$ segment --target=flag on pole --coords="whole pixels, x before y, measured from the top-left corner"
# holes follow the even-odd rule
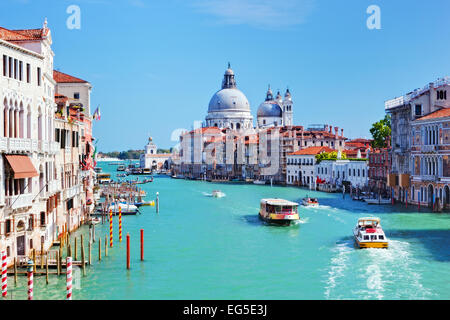
[[[99,108],[98,106],[94,112],[93,116],[94,120],[95,120],[99,121],[101,118],[100,106]]]

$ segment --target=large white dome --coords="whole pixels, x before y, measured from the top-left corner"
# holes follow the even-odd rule
[[[227,88],[219,91],[214,94],[210,101],[209,106],[208,112],[250,112],[250,105],[245,95],[239,90],[235,88]]]

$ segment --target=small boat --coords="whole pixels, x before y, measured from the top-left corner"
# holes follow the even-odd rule
[[[137,213],[138,207],[132,204],[131,204],[124,202],[119,202],[117,206],[116,203],[112,203],[108,209],[108,211],[112,209],[113,213],[117,213],[118,214],[120,207],[122,215],[134,215]]]
[[[264,180],[255,180],[254,179],[253,184],[260,185],[265,185],[266,183],[266,181]]]
[[[97,217],[92,217],[92,218],[88,220],[88,224],[91,225],[96,225],[100,223],[101,221],[101,219]]]
[[[268,224],[284,225],[286,226],[297,223],[300,220],[298,212],[298,208],[299,204],[291,201],[280,199],[262,199],[260,203],[260,208],[259,217]]]
[[[117,174],[117,177],[126,177],[129,175],[126,173],[120,173],[122,174]]]
[[[134,205],[139,208],[139,207],[144,206],[155,206],[155,201],[143,201],[139,202],[135,202]]]
[[[102,168],[100,167],[95,167],[94,170],[95,173],[101,173],[102,172]]]
[[[307,196],[307,197],[302,199],[302,202],[303,206],[310,207],[318,207],[319,205],[318,199],[316,198],[311,198]]]
[[[107,173],[101,173],[97,174],[97,180],[99,184],[107,184],[111,182],[111,175]]]
[[[373,205],[387,205],[392,203],[391,199],[386,199],[382,198],[376,199],[370,198],[372,199],[367,198],[363,200],[368,204]]]
[[[225,193],[221,192],[223,191],[218,190],[214,190],[212,193],[212,197],[219,198],[225,197],[226,196]]]
[[[353,231],[355,241],[359,248],[388,248],[388,241],[382,228],[381,229],[380,219],[375,217],[371,217],[367,218],[359,218],[358,222]]]
[[[125,171],[126,169],[125,165],[120,165],[117,167],[117,171]]]

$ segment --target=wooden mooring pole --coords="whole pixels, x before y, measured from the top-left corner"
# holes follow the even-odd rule
[[[99,238],[98,244],[99,242],[98,249],[99,247],[98,252],[98,258],[100,262],[101,260],[101,238]]]
[[[77,259],[77,238],[75,235],[74,240],[74,257],[73,255],[74,260],[72,261],[76,261]]]
[[[14,282],[17,287],[17,259],[15,256],[14,261]]]
[[[36,273],[36,249],[33,249],[33,272]]]
[[[81,241],[80,246],[81,254],[81,258],[83,274],[84,276],[86,275],[85,264],[85,257],[84,250],[83,235],[81,235]]]
[[[45,243],[41,242],[41,256],[40,254],[41,262],[41,269],[43,269],[44,265],[44,260],[43,262],[44,254],[44,244]]]
[[[56,252],[57,268],[57,275],[59,276],[61,272],[61,262],[62,248],[60,247],[59,251]]]

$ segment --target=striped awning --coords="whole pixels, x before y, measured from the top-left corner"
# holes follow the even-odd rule
[[[21,179],[34,177],[39,176],[39,175],[31,161],[29,157],[25,155],[5,155],[5,157],[10,166],[14,173],[14,179]]]

